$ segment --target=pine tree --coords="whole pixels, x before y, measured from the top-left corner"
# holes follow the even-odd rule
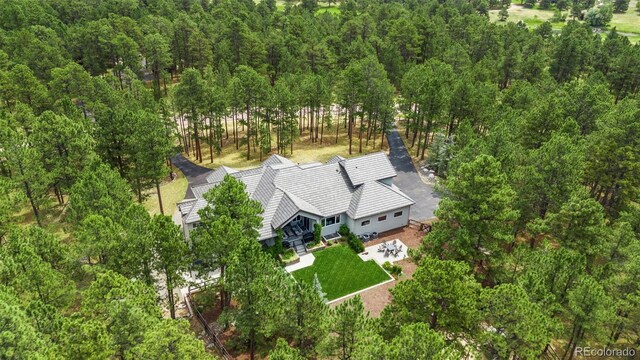
[[[328,301],[326,297],[326,293],[323,291],[322,286],[318,278],[317,273],[314,274],[313,286],[321,300],[326,303]]]

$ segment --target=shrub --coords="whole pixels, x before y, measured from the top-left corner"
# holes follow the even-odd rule
[[[508,17],[509,16],[508,11],[506,7],[503,7],[499,12],[499,21],[506,21]],[[440,171],[440,167],[438,167],[438,171]]]
[[[322,238],[321,231],[322,231],[322,227],[320,224],[316,223],[315,225],[314,223],[314,242],[316,245],[320,242]]]
[[[383,269],[384,269],[392,275],[394,276],[398,276],[401,274],[402,270],[402,268],[398,265],[391,264],[388,260],[387,262],[386,262],[382,265]]]
[[[554,23],[558,23],[565,22],[566,20],[566,14],[564,14],[559,10],[555,10],[554,13],[553,17],[549,20]]]
[[[293,249],[287,249],[282,255],[282,260],[285,261],[294,258],[296,254],[295,253]]]
[[[354,234],[350,233],[347,237],[347,243],[350,248],[356,253],[360,253],[364,251],[364,246],[362,243]]]
[[[628,10],[630,1],[628,0],[614,0],[613,3],[613,8],[614,12],[619,13],[624,13]]]
[[[267,251],[273,258],[277,260],[278,259],[278,255],[280,255],[284,253],[283,239],[283,232],[281,229],[277,229],[276,232],[277,235],[275,239],[275,244],[267,249]]]
[[[568,0],[557,0],[556,5],[556,9],[562,11],[568,9],[569,5],[569,4]]]
[[[350,230],[346,224],[342,224],[339,229],[338,232],[341,236],[346,237],[350,234]]]
[[[604,5],[599,7],[594,7],[588,10],[586,14],[584,19],[585,23],[593,27],[602,27],[607,25],[612,19],[613,14],[611,5]]]

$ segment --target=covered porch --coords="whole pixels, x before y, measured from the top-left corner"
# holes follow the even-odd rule
[[[317,219],[312,218],[302,215],[298,215],[281,227],[283,234],[283,246],[286,248],[293,248],[299,255],[307,252],[306,244],[312,242],[314,237],[313,232],[314,224],[319,223]]]

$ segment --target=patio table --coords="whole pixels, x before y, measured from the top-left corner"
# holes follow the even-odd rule
[[[396,248],[397,248],[395,244],[386,244],[386,251],[389,252],[395,252]]]

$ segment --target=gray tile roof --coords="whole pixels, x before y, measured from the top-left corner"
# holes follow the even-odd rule
[[[395,177],[397,174],[385,153],[379,152],[359,157],[343,160],[339,162],[346,172],[353,186],[357,186],[369,181],[379,180],[387,178]]]
[[[204,194],[208,192],[210,190],[217,185],[218,182],[222,180],[221,178],[220,180],[215,183],[210,183],[199,185],[198,185],[191,187],[191,189],[196,199],[203,198]]]
[[[223,180],[224,176],[228,174],[238,173],[238,170],[233,169],[225,166],[221,166],[206,177],[207,182],[212,183],[217,183]]]
[[[288,159],[277,154],[273,154],[275,155],[272,155],[268,158],[262,163],[262,167],[266,167],[266,166],[283,164],[284,165],[295,165],[295,163]]]
[[[337,155],[327,161],[327,164],[339,163],[340,161],[347,160],[344,157]]]
[[[193,187],[193,192],[197,199],[186,205],[183,214],[186,224],[199,221],[197,211],[207,205],[202,196],[212,188],[228,174],[237,178],[245,183],[247,192],[251,198],[260,202],[264,210],[262,227],[259,231],[261,240],[275,236],[275,229],[283,225],[300,211],[321,218],[346,213],[354,219],[387,211],[410,205],[415,203],[396,187],[383,184],[377,180],[385,179],[396,175],[389,161],[384,153],[378,153],[355,158],[347,159],[337,156],[325,164],[317,163],[298,165],[278,155],[271,156],[260,167],[238,171],[229,168],[219,169],[210,176],[212,183]]]
[[[390,186],[384,184],[377,181],[371,181],[362,185],[355,191],[350,203],[347,213],[352,219],[357,219],[381,213],[387,211],[404,207],[414,204],[415,202],[403,193],[394,189]]]
[[[206,200],[201,198],[196,200],[193,206],[188,213],[185,218],[185,223],[189,224],[190,223],[194,223],[199,221],[200,217],[198,213],[199,210],[207,206],[207,202]]]

